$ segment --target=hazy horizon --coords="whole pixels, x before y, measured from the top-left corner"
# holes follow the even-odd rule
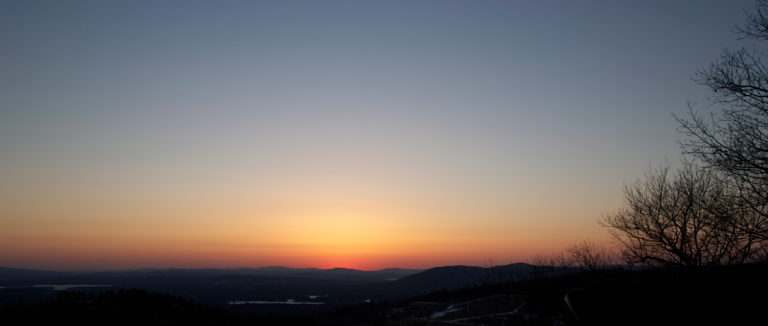
[[[92,272],[115,271],[129,271],[152,270],[192,270],[219,269],[223,270],[248,269],[258,269],[281,268],[300,270],[306,269],[319,270],[329,270],[342,269],[372,272],[394,269],[420,271],[436,268],[460,266],[481,267],[486,268],[493,267],[527,263],[528,262],[517,262],[502,264],[491,266],[465,265],[458,264],[454,265],[449,265],[433,266],[425,268],[407,268],[395,266],[373,269],[358,269],[339,266],[323,268],[308,266],[290,266],[276,265],[254,266],[194,267],[176,267],[172,266],[160,267],[144,267],[108,269],[55,269],[31,268],[20,266],[10,266],[0,265],[0,268],[46,271],[67,272]]]
[[[705,114],[718,111],[707,102],[708,90],[692,81],[695,73],[720,55],[723,48],[743,45],[729,29],[744,21],[744,9],[752,8],[752,0],[735,1],[545,2],[515,1],[186,1],[182,2],[128,1],[3,1],[0,10],[0,266],[56,270],[150,268],[160,266],[203,267],[288,265],[376,270],[392,266],[421,269],[436,266],[506,264],[557,251],[584,239],[607,243],[608,235],[595,221],[622,206],[622,185],[640,176],[652,165],[680,160],[677,127],[671,113],[684,113],[690,100]]]

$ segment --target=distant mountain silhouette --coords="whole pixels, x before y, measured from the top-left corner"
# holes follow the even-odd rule
[[[211,269],[179,269],[175,268],[165,269],[112,270],[104,271],[47,271],[41,270],[0,267],[0,286],[6,285],[30,285],[37,284],[41,281],[52,282],[83,282],[93,284],[97,282],[105,282],[113,284],[118,281],[153,278],[166,278],[187,279],[229,276],[292,277],[299,278],[336,280],[341,279],[349,281],[374,282],[397,279],[419,272],[421,270],[393,268],[374,271],[366,271],[342,268],[327,269],[305,268],[293,268],[278,266],[270,266],[257,268]]]
[[[56,278],[72,274],[67,272],[37,270],[31,269],[20,269],[16,268],[0,267],[0,286],[4,286],[22,284],[33,284],[41,280],[55,279]]]
[[[39,293],[45,289],[31,288],[31,286],[43,284],[90,285],[109,285],[113,288],[138,288],[181,296],[201,302],[219,304],[237,300],[274,300],[301,299],[311,295],[324,297],[325,303],[345,304],[361,302],[367,299],[376,300],[399,299],[445,289],[450,290],[480,285],[528,278],[531,274],[531,266],[523,263],[488,268],[469,266],[448,266],[429,269],[424,271],[394,268],[375,271],[364,271],[344,268],[324,269],[273,266],[258,268],[214,269],[151,269],[104,271],[58,272],[8,268],[0,268],[0,288],[0,298],[8,298],[12,290],[22,293],[35,293],[40,298],[46,298]],[[103,289],[84,289],[95,292]],[[49,297],[54,293],[48,288]],[[28,290],[19,290],[25,286]]]
[[[486,268],[482,267],[457,265],[432,268],[419,273],[410,275],[389,283],[380,285],[382,296],[392,298],[403,298],[435,291],[458,289],[492,283],[521,280],[531,278],[531,265],[524,263],[517,263],[508,265]]]
[[[486,268],[470,266],[447,266],[434,268],[412,275],[407,276],[395,282],[398,286],[409,288],[421,288],[433,290],[437,290],[445,288],[450,289],[460,288],[480,283],[487,270]]]

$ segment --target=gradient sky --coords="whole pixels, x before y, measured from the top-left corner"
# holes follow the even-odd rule
[[[651,164],[680,160],[673,112],[684,113],[688,99],[708,111],[707,90],[693,82],[694,73],[717,57],[723,48],[743,45],[729,29],[742,21],[751,1],[209,1],[0,1],[0,266],[57,269],[89,269],[159,267],[231,267],[275,265],[374,269],[397,266],[421,268],[452,264],[508,263],[559,250],[582,239],[608,240],[596,219],[622,206],[622,185],[643,174]]]

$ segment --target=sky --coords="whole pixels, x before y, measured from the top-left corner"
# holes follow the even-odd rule
[[[445,265],[507,264],[554,252],[583,240],[611,243],[597,219],[622,207],[622,188],[653,166],[681,159],[673,113],[685,114],[689,100],[703,113],[718,110],[707,101],[708,90],[694,82],[695,74],[728,47],[750,46],[731,31],[752,5],[752,1],[102,1],[0,1],[0,266],[64,270],[163,267],[247,267],[270,266],[376,269],[392,267],[423,268]]]

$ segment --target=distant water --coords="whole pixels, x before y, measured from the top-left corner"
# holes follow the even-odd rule
[[[325,302],[305,302],[289,300],[283,301],[272,301],[250,300],[243,301],[228,301],[227,304],[232,305],[241,305],[250,304],[265,305],[269,304],[290,305],[323,305]]]
[[[61,291],[66,290],[71,288],[94,287],[109,287],[113,285],[104,285],[82,284],[69,284],[65,285],[61,284],[40,284],[38,285],[33,285],[33,287],[40,288],[52,288],[57,291]]]

